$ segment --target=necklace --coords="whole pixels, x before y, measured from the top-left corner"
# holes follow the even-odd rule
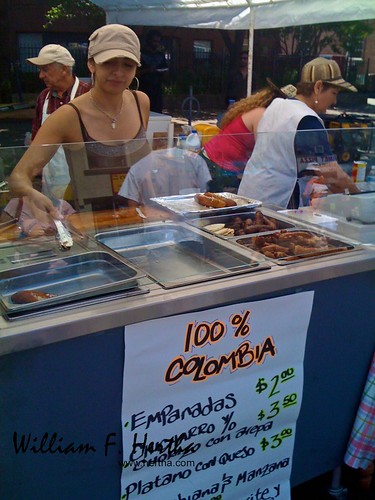
[[[110,115],[100,107],[98,105],[95,101],[95,100],[92,94],[92,89],[90,89],[90,97],[93,104],[96,108],[98,110],[106,116],[111,120],[111,125],[112,129],[115,129],[117,120],[121,114],[123,109],[123,101],[122,99],[120,111],[113,117]]]

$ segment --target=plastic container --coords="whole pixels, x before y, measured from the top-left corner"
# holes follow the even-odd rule
[[[179,134],[177,139],[176,146],[177,148],[181,149],[185,149],[186,143],[186,136],[183,134]]]
[[[371,166],[370,172],[369,173],[366,179],[366,181],[371,182],[375,182],[375,166]]]
[[[220,130],[216,125],[204,123],[198,123],[194,125],[200,137],[202,146],[204,146],[206,142],[208,142],[213,136],[217,135],[220,131]]]
[[[361,182],[365,181],[366,174],[367,162],[363,161],[355,161],[353,162],[352,173],[352,178],[354,182]]]
[[[187,136],[186,141],[186,149],[197,153],[200,151],[201,147],[201,141],[198,133],[197,130],[193,129],[191,133]]]
[[[183,134],[179,134],[176,143],[176,157],[179,158],[183,158],[184,154],[184,149],[186,149],[186,136]]]

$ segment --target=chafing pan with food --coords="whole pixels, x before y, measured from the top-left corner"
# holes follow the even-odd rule
[[[0,279],[2,284],[0,299],[6,312],[16,312],[25,311],[47,306],[58,305],[73,301],[89,298],[123,290],[132,289],[138,286],[137,279],[142,276],[139,272],[108,252],[98,251],[93,251],[46,261],[5,271],[0,273]]]
[[[295,228],[294,224],[276,218],[272,216],[265,215],[261,209],[251,210],[252,211],[205,217],[193,220],[188,223],[225,239],[250,234],[260,233],[289,228]]]
[[[201,193],[152,198],[150,199],[157,204],[173,212],[184,216],[208,214],[214,215],[220,213],[231,212],[243,208],[243,209],[261,206],[261,202],[257,200],[251,199],[228,192],[216,193],[205,192],[207,193]]]
[[[210,236],[195,228],[182,223],[165,222],[160,224],[152,224],[115,231],[100,233],[96,235],[96,240],[101,244],[113,250],[142,270],[151,278],[165,288],[171,288],[191,283],[202,282],[208,280],[263,269],[271,267],[265,261],[237,249],[233,246]]]
[[[267,258],[272,260],[278,264],[286,264],[339,253],[354,250],[354,246],[344,241],[338,240],[325,235],[309,230],[289,229],[286,229],[266,234],[247,237],[242,237],[235,240],[237,244],[248,248],[254,251],[259,252]]]

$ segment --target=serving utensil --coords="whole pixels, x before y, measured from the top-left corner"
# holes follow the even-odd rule
[[[55,219],[53,219],[57,232],[56,238],[61,249],[65,250],[69,250],[73,245],[73,239],[70,233],[67,228],[63,225],[62,221]]]
[[[144,214],[139,207],[135,207],[137,208],[135,209],[138,214],[142,219],[146,219],[148,217],[145,215]]]

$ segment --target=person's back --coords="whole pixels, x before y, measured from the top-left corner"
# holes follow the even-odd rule
[[[295,95],[296,87],[290,86],[280,89],[268,80],[268,86],[249,97],[241,100],[230,107],[221,120],[222,128],[221,132],[207,142],[201,152],[201,156],[206,160],[213,179],[210,191],[237,190],[247,161],[252,153],[255,143],[258,125],[265,110],[277,96]]]
[[[244,116],[238,116],[216,135],[205,144],[205,151],[211,160],[219,165],[225,170],[235,172],[240,175],[245,167],[246,163],[252,152],[255,142],[254,125],[258,120],[258,116],[263,114],[265,108],[257,108],[246,113],[247,122],[250,127],[246,126],[244,120]]]
[[[206,164],[199,161],[201,158],[192,152],[184,151],[180,157],[178,148],[168,148],[170,149],[152,151],[149,155],[145,157],[131,167],[119,192],[119,195],[128,200],[128,205],[131,206],[151,203],[150,199],[154,197],[167,196],[200,192],[206,191],[211,177]]]
[[[240,194],[258,199],[265,203],[272,204],[285,208],[292,208],[310,204],[315,197],[331,193],[344,192],[358,192],[358,188],[338,164],[331,148],[323,122],[319,115],[326,112],[329,107],[335,105],[340,90],[356,91],[355,87],[343,79],[338,64],[334,61],[318,57],[303,66],[295,98],[284,100],[276,99],[265,112],[258,128],[258,135],[254,150],[246,166],[239,190]],[[313,189],[315,184],[319,184],[320,189]]]
[[[239,189],[238,194],[261,200],[265,203],[272,203],[282,207],[286,207],[291,197],[297,178],[297,163],[294,146],[295,137],[298,125],[302,118],[308,114],[315,117],[323,123],[316,113],[298,100],[288,100],[276,98],[265,112],[258,126],[257,141],[252,154],[248,161]],[[288,188],[285,188],[285,179],[291,179],[287,184]],[[283,140],[279,140],[281,133]]]

